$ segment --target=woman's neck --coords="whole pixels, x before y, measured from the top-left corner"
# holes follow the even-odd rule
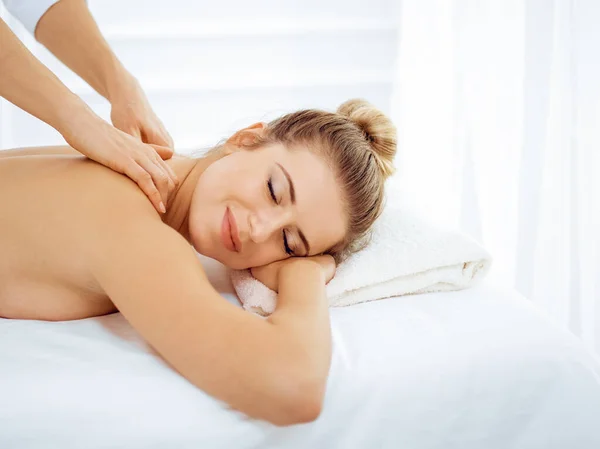
[[[189,212],[193,194],[199,178],[206,168],[213,162],[212,158],[203,157],[195,158],[175,155],[170,159],[165,162],[171,167],[178,177],[179,185],[177,189],[168,197],[167,212],[161,216],[163,222],[177,231],[190,243],[190,239],[188,223],[189,219]]]

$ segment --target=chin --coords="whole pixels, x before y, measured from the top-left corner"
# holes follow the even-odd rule
[[[245,269],[250,268],[248,265],[240,261],[231,260],[231,258],[223,258],[223,260],[216,259],[224,265],[231,269],[241,270]]]
[[[202,251],[198,246],[194,245],[195,250],[199,253],[206,257],[213,259],[227,267],[227,268],[239,270],[245,269],[250,267],[245,264],[235,260],[235,256],[232,256],[228,254],[224,254],[219,251]]]

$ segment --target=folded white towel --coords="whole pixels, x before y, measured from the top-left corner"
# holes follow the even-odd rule
[[[398,206],[391,205],[389,201],[384,211],[374,225],[372,241],[365,249],[351,256],[337,267],[336,274],[325,289],[331,307],[345,306],[395,296],[429,292],[458,290],[470,287],[483,278],[490,268],[492,257],[474,239],[458,231],[443,229],[419,218],[413,213]],[[232,282],[244,309],[265,316],[271,314],[275,309],[277,294],[253,277],[249,270],[232,270],[231,275]]]

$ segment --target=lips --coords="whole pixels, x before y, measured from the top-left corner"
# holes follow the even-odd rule
[[[240,252],[242,248],[241,242],[239,236],[236,219],[233,214],[229,208],[227,208],[228,215],[229,221],[230,233],[231,239],[237,252]]]
[[[235,218],[229,209],[230,208],[226,208],[223,218],[222,222],[221,231],[221,239],[224,246],[229,250],[233,252],[238,252],[241,247],[239,240]]]

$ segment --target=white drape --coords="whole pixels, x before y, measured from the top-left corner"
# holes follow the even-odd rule
[[[400,15],[399,51],[392,114],[399,127],[398,174],[392,182],[405,202],[436,222],[464,230],[480,241],[495,258],[489,277],[492,282],[512,286],[550,314],[558,322],[582,338],[589,350],[600,352],[600,110],[600,2],[590,0],[403,0]]]

